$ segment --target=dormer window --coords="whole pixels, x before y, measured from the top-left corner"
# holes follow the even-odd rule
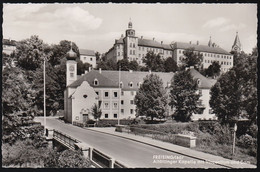
[[[197,79],[197,85],[200,86],[201,84],[201,83],[200,79]]]
[[[133,82],[131,82],[128,84],[131,89],[133,86]]]
[[[123,88],[123,82],[121,80],[120,84],[120,88]]]
[[[97,79],[95,77],[94,82],[95,87],[96,86],[100,84],[99,83]]]
[[[85,94],[82,96],[85,98],[89,97]]]

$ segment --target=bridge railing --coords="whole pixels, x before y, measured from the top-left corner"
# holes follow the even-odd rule
[[[66,135],[66,134],[56,130],[53,130],[53,138],[59,141],[65,145],[66,146],[72,149],[75,149],[75,143],[79,143],[80,141],[71,137],[68,135]]]

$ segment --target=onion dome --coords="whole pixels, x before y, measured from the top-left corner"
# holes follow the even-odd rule
[[[129,21],[128,26],[129,29],[133,28],[132,27],[132,23],[133,22]]]
[[[67,52],[67,60],[75,60],[77,56],[77,55],[72,49],[72,42],[71,44],[71,48],[69,52]]]

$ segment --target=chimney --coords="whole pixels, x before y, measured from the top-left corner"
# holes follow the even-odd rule
[[[185,67],[185,71],[187,71],[189,68],[190,67]]]
[[[149,70],[149,74],[151,74],[152,73],[150,68]]]
[[[190,41],[189,44],[192,44],[192,41]]]
[[[155,38],[153,38],[153,41],[155,41]]]
[[[134,70],[129,70],[130,73],[134,72],[132,71]]]
[[[89,68],[89,73],[91,70],[91,65]]]
[[[163,44],[163,41],[161,41],[161,44]]]
[[[100,67],[99,69],[99,73],[101,74],[102,73],[102,69]]]
[[[199,41],[197,41],[197,45],[199,45]]]
[[[143,36],[141,36],[141,39],[143,39]]]

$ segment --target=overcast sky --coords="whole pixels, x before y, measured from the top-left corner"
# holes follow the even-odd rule
[[[62,40],[69,40],[75,42],[81,49],[90,49],[104,53],[110,49],[114,43],[115,39],[119,39],[121,34],[125,34],[130,17],[136,32],[136,36],[151,39],[154,37],[156,41],[162,41],[169,44],[173,41],[187,42],[192,41],[194,44],[197,40],[202,44],[207,44],[210,36],[215,43],[229,52],[233,44],[237,30],[245,52],[250,54],[257,41],[257,4],[159,4],[90,4],[86,3],[82,4],[73,4],[4,4],[3,13],[3,37],[13,39],[17,41],[28,38],[32,35],[38,35],[45,43],[52,44],[57,44]]]

